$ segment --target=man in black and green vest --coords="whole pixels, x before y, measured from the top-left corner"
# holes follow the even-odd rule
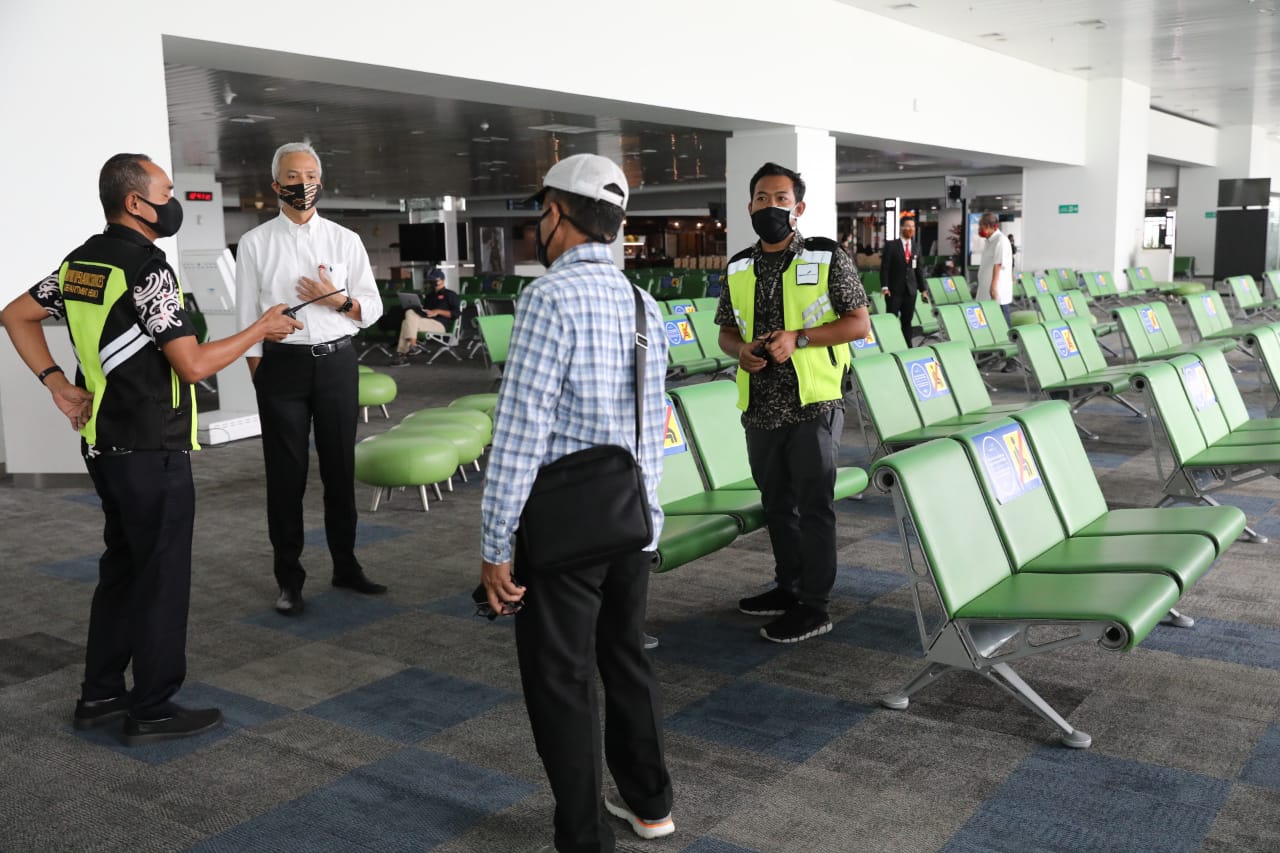
[[[130,745],[195,735],[220,725],[219,709],[187,709],[172,702],[186,675],[185,650],[194,519],[194,491],[189,452],[197,448],[194,384],[232,363],[257,341],[282,338],[301,326],[277,304],[246,331],[221,340],[199,344],[174,271],[153,241],[177,233],[183,214],[167,173],[143,154],[116,154],[100,171],[99,194],[108,226],[71,253],[54,272],[11,302],[0,317],[18,353],[82,437],[82,452],[105,515],[103,552],[89,622],[85,677],[72,720],[77,729],[95,728],[124,717],[124,740]],[[53,360],[41,322],[65,317],[79,363],[74,384]],[[132,663],[133,689],[126,689],[125,671]]]
[[[831,631],[827,600],[836,578],[834,490],[839,441],[843,423],[843,380],[851,357],[848,342],[869,334],[868,302],[852,262],[833,239],[801,237],[795,222],[804,212],[805,184],[798,173],[774,163],[765,163],[751,179],[749,213],[759,241],[731,258],[716,314],[721,349],[739,360],[737,380],[751,470],[761,494],[775,560],[776,588],[739,601],[739,610],[745,614],[777,617],[760,629],[764,639],[781,643],[796,643]]]

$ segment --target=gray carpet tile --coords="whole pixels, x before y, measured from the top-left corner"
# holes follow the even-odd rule
[[[386,597],[366,598],[331,589],[317,466],[305,502],[308,613],[294,621],[275,615],[260,446],[248,441],[206,449],[192,458],[198,498],[185,703],[220,705],[228,725],[193,740],[132,749],[122,746],[118,724],[85,734],[71,729],[102,524],[95,496],[87,489],[21,490],[0,479],[0,509],[8,523],[0,616],[0,851],[60,851],[533,851],[550,842],[552,803],[525,718],[510,624],[473,617],[468,594],[477,581],[482,474],[455,486],[425,514],[408,491],[368,513],[369,489],[360,487],[359,556],[369,575],[391,586]],[[1280,846],[1280,589],[1273,580],[1278,544],[1235,544],[1179,605],[1198,620],[1193,629],[1159,628],[1135,651],[1118,655],[1082,645],[1018,663],[1017,670],[1075,725],[1095,736],[1092,750],[1065,750],[1052,728],[994,685],[973,675],[947,674],[915,695],[905,712],[885,710],[877,701],[910,679],[922,663],[911,594],[889,499],[875,492],[837,505],[839,565],[829,635],[795,646],[773,646],[755,635],[764,620],[736,613],[736,600],[767,588],[774,568],[767,533],[750,533],[715,555],[650,580],[649,627],[663,642],[652,658],[663,696],[677,835],[659,842],[642,842],[617,820],[618,850],[648,853],[806,853],[810,851],[1111,850],[1273,851]],[[1083,408],[1080,421],[1101,435],[1085,445],[1112,506],[1150,506],[1161,493],[1147,422],[1101,400]],[[394,370],[399,390],[392,417],[488,388],[493,377],[473,361]],[[1258,530],[1280,533],[1280,489],[1270,477],[1233,488],[1223,501],[1243,507]],[[1020,375],[992,373],[997,403],[1025,398]],[[866,459],[851,413],[841,458]],[[374,436],[394,424],[374,414],[357,434]]]

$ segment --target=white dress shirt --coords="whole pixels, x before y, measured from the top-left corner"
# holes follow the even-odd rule
[[[1011,303],[1013,298],[1012,275],[1012,252],[1007,236],[997,229],[987,240],[982,253],[977,292],[977,299],[989,299],[994,265],[1001,264],[997,282],[997,302],[1002,305]]]
[[[236,300],[239,328],[247,328],[272,306],[281,303],[292,306],[304,301],[297,293],[298,280],[304,276],[319,281],[319,268],[322,264],[335,289],[344,289],[347,295],[360,303],[360,321],[319,302],[302,308],[296,317],[304,326],[283,340],[287,344],[312,344],[328,342],[350,335],[376,322],[384,310],[365,248],[355,232],[323,218],[318,212],[304,225],[295,224],[283,214],[245,234],[239,242],[236,261]],[[245,354],[249,357],[262,356],[262,344],[254,344]]]

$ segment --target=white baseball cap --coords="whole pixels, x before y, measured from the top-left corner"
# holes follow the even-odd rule
[[[543,189],[532,198],[541,201],[547,189],[552,188],[614,205],[625,210],[629,195],[628,182],[621,168],[613,161],[603,156],[594,154],[578,154],[566,158],[553,165],[543,178]]]

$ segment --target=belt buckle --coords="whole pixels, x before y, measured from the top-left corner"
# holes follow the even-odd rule
[[[325,356],[332,353],[334,350],[334,345],[331,343],[323,343],[321,344],[315,344],[311,346],[311,353],[313,357],[318,357]]]

